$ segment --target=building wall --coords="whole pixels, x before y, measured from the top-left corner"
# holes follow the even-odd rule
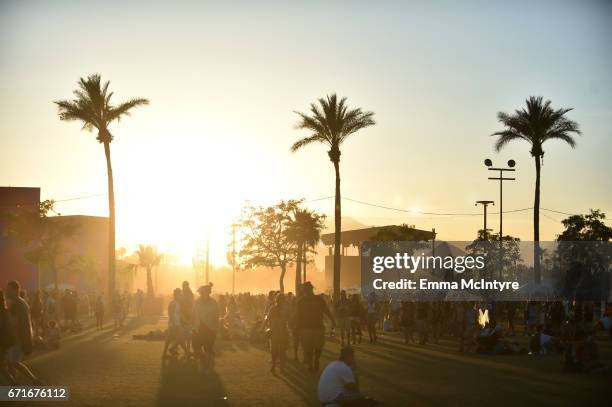
[[[342,289],[353,291],[361,289],[361,260],[360,256],[342,256],[341,261],[341,268],[340,285]],[[327,291],[331,292],[333,289],[333,279],[334,259],[333,255],[327,255],[325,258],[325,282]]]
[[[62,216],[50,217],[47,221],[74,224],[75,230],[73,235],[62,240],[62,248],[63,254],[59,260],[58,279],[59,283],[74,285],[78,291],[87,291],[106,292],[108,285],[108,218],[104,217],[74,215],[76,216]],[[53,282],[53,277],[49,270],[41,270],[41,286],[46,287]],[[84,267],[77,268],[71,267],[71,262],[75,262],[78,257],[83,261]]]
[[[37,207],[40,202],[40,188],[6,187],[0,187],[0,288],[4,289],[8,281],[15,280],[19,281],[23,287],[30,291],[37,288],[38,278],[38,271],[36,266],[25,259],[24,255],[25,251],[23,245],[14,238],[8,235],[7,227],[2,215],[8,211],[18,211],[21,209],[31,209]]]

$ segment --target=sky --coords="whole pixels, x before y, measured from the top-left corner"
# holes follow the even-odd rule
[[[542,207],[568,213],[584,213],[593,207],[612,214],[612,136],[612,3],[600,1],[331,2],[172,2],[0,1],[0,186],[41,186],[43,199],[56,199],[58,213],[107,216],[104,150],[79,124],[59,121],[54,100],[70,98],[79,78],[97,72],[110,81],[116,103],[132,97],[146,97],[152,102],[111,128],[115,138],[111,148],[117,195],[117,245],[155,244],[186,259],[210,237],[213,261],[222,263],[230,237],[229,226],[245,201],[266,206],[281,199],[306,198],[306,205],[333,217],[333,199],[320,199],[334,194],[333,168],[321,144],[290,154],[289,145],[307,133],[294,129],[298,111],[307,111],[310,103],[332,92],[348,97],[348,104],[375,112],[376,125],[352,136],[342,148],[341,171],[343,197],[406,210],[402,213],[344,200],[342,214],[366,225],[409,224],[421,229],[435,228],[440,239],[471,241],[482,226],[482,216],[435,216],[418,212],[481,214],[475,200],[498,200],[498,186],[482,162],[489,157],[497,167],[516,159],[516,180],[504,184],[504,211],[532,207],[535,171],[528,145],[518,142],[495,154],[491,134],[501,128],[495,114],[520,108],[529,95],[543,96],[557,107],[574,107],[567,116],[580,124],[583,134],[574,150],[561,142],[546,143],[542,175]],[[504,214],[504,232],[528,241],[533,237],[531,211]],[[560,222],[567,215],[542,211],[541,239],[552,240],[562,229]],[[498,230],[498,216],[490,215],[489,225]]]

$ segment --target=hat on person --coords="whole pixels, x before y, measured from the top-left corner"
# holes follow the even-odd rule
[[[206,292],[209,294],[211,293],[213,284],[212,283],[208,283],[210,284],[200,286],[198,289],[198,292],[201,293]]]
[[[310,281],[307,281],[303,283],[302,286],[303,289],[308,289],[313,290],[314,288],[314,287]]]

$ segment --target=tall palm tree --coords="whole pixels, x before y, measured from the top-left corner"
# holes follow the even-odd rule
[[[160,264],[163,256],[158,251],[154,246],[141,244],[136,252],[138,259],[138,266],[145,268],[147,275],[147,294],[150,298],[154,296],[154,291],[152,275],[152,270]]]
[[[75,98],[71,100],[61,100],[53,102],[58,106],[60,120],[67,121],[79,121],[83,123],[82,129],[90,131],[97,130],[97,141],[103,145],[105,154],[108,185],[109,224],[109,235],[108,260],[109,278],[108,282],[109,298],[115,291],[115,207],[113,173],[111,164],[110,143],[114,140],[109,128],[110,124],[115,121],[119,121],[124,116],[129,116],[132,109],[150,103],[146,98],[135,98],[114,106],[111,102],[113,92],[109,92],[109,80],[102,85],[100,74],[94,74],[79,80],[77,89],[73,91]]]
[[[532,146],[530,152],[535,161],[536,175],[533,221],[534,233],[534,275],[536,283],[540,283],[540,258],[539,233],[540,186],[541,174],[541,167],[544,154],[543,143],[548,140],[557,139],[565,142],[573,148],[577,145],[572,135],[575,134],[580,135],[579,124],[564,116],[573,109],[571,108],[552,109],[550,100],[544,101],[542,97],[531,96],[526,101],[526,108],[518,110],[511,114],[498,112],[498,121],[504,125],[506,129],[491,134],[498,137],[494,148],[499,152],[505,145],[514,140],[524,140]]]
[[[329,147],[328,154],[330,160],[333,164],[335,172],[335,209],[334,213],[335,219],[334,262],[333,287],[334,299],[339,295],[340,287],[341,251],[341,208],[340,175],[339,165],[341,152],[340,147],[349,136],[364,128],[374,125],[373,112],[364,112],[359,108],[349,109],[346,103],[346,98],[337,99],[336,93],[318,100],[319,104],[314,103],[310,104],[310,115],[304,113],[296,112],[300,118],[295,128],[311,131],[310,135],[299,140],[291,146],[291,151],[295,152],[312,143],[321,143]]]

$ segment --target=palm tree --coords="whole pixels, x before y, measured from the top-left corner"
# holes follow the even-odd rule
[[[532,146],[530,152],[535,161],[536,174],[534,208],[533,218],[534,234],[534,275],[536,283],[540,283],[540,265],[539,226],[540,191],[541,167],[544,154],[543,143],[548,140],[557,139],[564,141],[573,148],[577,145],[571,134],[580,135],[579,125],[564,116],[573,109],[571,108],[552,109],[550,99],[544,102],[542,97],[531,96],[526,101],[526,107],[511,114],[498,112],[498,121],[505,126],[504,130],[493,133],[492,136],[498,136],[495,146],[496,151],[500,151],[505,145],[514,140],[524,140]]]
[[[111,163],[110,144],[113,140],[113,136],[109,130],[109,125],[115,121],[119,121],[124,116],[129,116],[132,109],[149,103],[148,99],[140,98],[131,99],[116,106],[110,103],[113,92],[108,91],[110,81],[102,84],[100,74],[94,74],[79,80],[77,89],[73,91],[75,98],[71,100],[61,100],[53,102],[58,106],[60,120],[67,121],[79,121],[83,123],[83,129],[90,131],[97,130],[97,141],[103,145],[105,154],[108,185],[109,227],[108,267],[109,271],[109,298],[115,291],[115,207],[113,173]]]
[[[374,125],[373,112],[364,112],[359,108],[349,109],[346,103],[346,98],[338,99],[335,93],[319,100],[319,104],[311,103],[310,108],[310,115],[298,112],[295,112],[301,117],[295,128],[311,131],[310,135],[299,140],[291,146],[291,151],[295,152],[305,146],[316,142],[329,146],[328,155],[334,166],[335,174],[335,209],[334,213],[335,219],[334,262],[333,287],[334,298],[339,295],[340,288],[341,250],[341,204],[339,163],[341,154],[340,147],[349,136],[364,128]]]
[[[295,245],[296,272],[295,277],[295,291],[297,295],[301,282],[306,281],[306,272],[307,255],[308,251],[313,249],[319,241],[321,232],[324,226],[324,221],[325,215],[320,214],[306,209],[296,208],[294,212],[293,217],[289,222],[287,232],[289,239],[293,241]],[[304,274],[302,278],[302,267],[303,265]]]
[[[159,265],[163,257],[157,250],[154,246],[141,244],[136,252],[138,259],[138,266],[145,268],[147,275],[147,294],[150,298],[154,296],[154,290],[152,276],[152,272],[153,268]]]
[[[307,217],[304,220],[305,225],[304,226],[303,243],[304,245],[302,253],[303,257],[302,263],[303,269],[303,281],[307,281],[306,276],[306,269],[308,261],[307,257],[308,253],[316,254],[316,247],[320,240],[322,231],[324,227],[324,223],[325,215],[313,212],[309,212]]]

